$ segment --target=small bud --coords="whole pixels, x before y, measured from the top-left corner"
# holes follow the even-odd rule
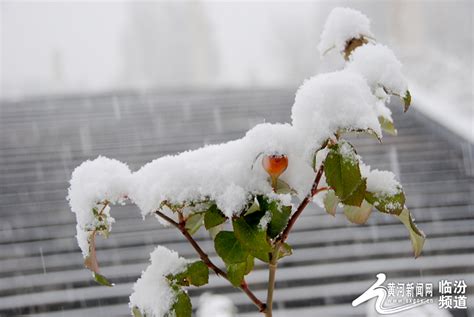
[[[272,155],[265,155],[262,160],[262,165],[266,172],[270,175],[273,189],[276,190],[278,178],[287,168],[288,164],[288,159],[286,155],[281,155],[276,154]]]

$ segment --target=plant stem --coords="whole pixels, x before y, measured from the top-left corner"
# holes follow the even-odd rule
[[[316,175],[310,192],[303,200],[298,207],[296,211],[291,217],[286,227],[280,236],[276,239],[273,250],[270,254],[269,273],[269,277],[267,291],[267,303],[262,303],[248,287],[248,286],[244,278],[241,284],[240,288],[251,300],[259,309],[260,312],[264,313],[266,317],[272,317],[273,297],[275,287],[275,283],[277,264],[279,256],[280,248],[286,240],[290,232],[296,221],[316,193],[330,188],[325,187],[317,189],[323,173],[323,166],[321,165]],[[157,209],[155,213],[178,229],[190,243],[196,251],[203,262],[217,274],[228,280],[229,280],[227,274],[214,264],[209,258],[209,257],[201,248],[185,227],[186,222],[182,214],[179,212],[179,223],[164,214]]]
[[[178,229],[185,237],[187,239],[198,254],[201,260],[219,276],[219,275],[229,281],[227,274],[218,267],[212,262],[207,254],[202,249],[198,244],[194,238],[188,232],[185,227],[185,220],[179,222],[179,223],[175,221],[158,210],[156,210],[155,213]],[[249,288],[244,278],[239,288],[251,299],[251,300],[258,308],[260,312],[266,312],[267,308],[266,304],[261,302]]]
[[[265,312],[265,317],[272,317],[273,303],[273,297],[275,285],[276,272],[280,249],[288,237],[289,234],[296,221],[313,197],[315,195],[319,192],[324,190],[328,190],[330,188],[326,187],[318,188],[319,183],[323,174],[323,166],[321,165],[316,175],[310,192],[303,200],[298,207],[296,211],[289,220],[288,224],[280,236],[276,239],[272,253],[270,253],[269,271],[269,275],[267,291],[267,308]]]
[[[265,313],[265,317],[272,317],[273,300],[273,296],[275,287],[276,273],[277,266],[279,255],[280,246],[281,246],[280,242],[277,242],[272,253],[270,253],[269,272],[268,284],[267,295],[267,309]]]

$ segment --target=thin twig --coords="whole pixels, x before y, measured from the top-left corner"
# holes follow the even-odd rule
[[[298,207],[295,213],[291,217],[286,227],[280,236],[276,240],[274,244],[274,248],[272,253],[270,253],[269,271],[269,275],[267,293],[267,309],[265,313],[266,317],[272,317],[273,303],[273,297],[275,286],[276,272],[280,249],[285,242],[292,228],[301,214],[305,208],[316,194],[322,191],[331,189],[328,187],[324,187],[318,188],[319,183],[321,178],[323,174],[323,165],[321,165],[317,172],[316,176],[309,194],[305,197]]]
[[[283,243],[287,240],[289,233],[294,225],[296,221],[303,211],[312,199],[315,194],[323,189],[317,189],[324,169],[322,164],[318,170],[310,192],[303,200],[298,207],[295,213],[291,217],[289,221],[287,226],[277,240],[278,243]]]
[[[273,297],[275,286],[276,276],[276,272],[279,255],[280,245],[281,247],[281,242],[277,242],[272,253],[270,253],[270,261],[268,265],[269,269],[269,273],[267,293],[267,309],[265,313],[265,317],[272,317],[273,305]]]
[[[104,211],[109,204],[110,202],[107,200],[106,200],[103,202],[100,203],[104,205],[103,206],[99,212],[98,211],[98,216],[102,215]]]
[[[185,220],[178,222],[167,216],[158,210],[154,211],[158,216],[162,218],[178,229],[185,237],[187,239],[198,254],[201,260],[211,269],[217,274],[228,280],[229,280],[227,274],[218,267],[211,261],[209,257],[202,249],[198,244],[194,238],[188,232],[185,227]],[[260,312],[266,312],[266,304],[261,302],[249,288],[244,278],[239,288],[247,295],[258,308]]]

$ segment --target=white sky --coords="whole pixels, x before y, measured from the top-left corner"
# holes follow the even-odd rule
[[[124,26],[126,15],[125,6],[121,4],[103,3],[78,3],[38,2],[34,3],[22,2],[1,2],[1,83],[2,93],[9,94],[26,94],[38,92],[48,93],[64,90],[80,91],[85,90],[99,90],[112,87],[120,69],[120,34]]]
[[[413,72],[418,82],[432,78],[450,76],[433,74],[430,58],[437,59],[438,64],[445,59],[436,57],[448,55],[451,67],[446,72],[458,72],[459,67],[469,80],[469,61],[472,71],[472,1],[368,1],[271,2],[237,2],[225,1],[204,3],[204,11],[210,25],[208,37],[214,46],[215,54],[208,59],[217,64],[217,73],[206,74],[206,65],[200,71],[209,85],[241,86],[296,85],[306,77],[314,73],[319,63],[316,47],[321,27],[330,9],[341,4],[360,9],[372,20],[373,30],[383,43],[390,45],[408,67],[408,72],[413,70],[412,64],[420,67]],[[125,35],[131,28],[131,2],[93,1],[32,1],[0,1],[1,21],[0,46],[0,97],[69,92],[87,92],[141,86],[127,67],[131,57],[125,53],[132,48]],[[153,29],[147,36],[148,41],[162,41],[161,51],[172,44],[173,38],[181,36],[186,32],[176,27],[163,26],[157,17],[155,27],[166,30],[154,36]],[[159,64],[150,63],[153,59],[160,60],[160,49],[151,56],[146,55],[146,47],[138,47],[146,58],[139,57],[139,62],[148,63],[155,73],[160,74]],[[183,82],[192,85],[193,81],[181,78]],[[153,82],[147,83],[145,77],[145,87],[153,86]],[[426,55],[433,52],[433,56]]]

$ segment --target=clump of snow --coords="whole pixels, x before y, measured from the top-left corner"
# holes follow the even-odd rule
[[[358,164],[359,157],[355,152],[353,147],[347,142],[340,142],[339,145],[339,153],[342,155],[343,159],[349,161],[352,165]]]
[[[273,192],[266,195],[270,200],[277,200],[281,205],[288,206],[292,205],[292,198],[291,194],[278,194]]]
[[[189,262],[180,256],[175,252],[159,245],[150,255],[150,259],[151,263],[142,274],[133,287],[133,292],[130,298],[129,308],[137,307],[143,315],[151,317],[160,317],[167,316],[167,314],[172,307],[176,299],[176,293],[171,288],[169,282],[166,276],[170,275],[175,275],[184,271]]]
[[[344,70],[341,71],[317,75],[304,82],[297,92],[292,110],[292,124],[304,137],[310,144],[306,144],[306,151],[312,153],[326,140],[342,129],[364,130],[371,129],[380,137],[382,136],[381,129],[375,109],[376,98],[372,94],[365,80],[358,74]]]
[[[86,231],[94,230],[97,226],[103,224],[94,216],[93,209],[102,210],[103,217],[110,230],[110,225],[115,221],[110,215],[110,208],[101,204],[105,201],[112,203],[122,203],[127,194],[131,173],[127,165],[116,160],[100,156],[94,160],[89,160],[84,162],[73,171],[67,198],[69,202],[72,212],[76,214],[77,226],[77,239],[84,256],[88,255],[89,251]]]
[[[236,309],[231,300],[227,296],[205,293],[200,296],[199,301],[199,307],[197,313],[197,317],[234,317],[236,313]]]
[[[396,180],[395,174],[389,171],[382,171],[377,169],[371,170],[370,166],[366,165],[361,162],[360,167],[361,173],[363,177],[367,178],[367,191],[374,193],[378,196],[391,196],[395,195],[400,192],[401,188],[401,184]]]
[[[153,212],[165,201],[176,204],[193,201],[214,201],[219,209],[228,217],[240,212],[249,201],[252,194],[269,194],[273,192],[268,179],[268,175],[258,163],[262,153],[280,153],[288,156],[289,165],[286,171],[281,175],[281,179],[286,182],[298,192],[305,193],[309,190],[312,180],[312,170],[301,157],[304,149],[298,130],[288,124],[272,124],[266,123],[258,125],[249,131],[243,138],[222,144],[206,146],[197,150],[184,152],[177,155],[161,157],[144,166],[132,176],[132,184],[129,196],[141,209],[143,215]]]
[[[339,7],[332,10],[327,19],[322,32],[320,42],[317,48],[322,56],[328,51],[334,48],[339,52],[345,51],[346,42],[354,38],[369,37],[373,37],[373,36],[370,30],[370,22],[367,16],[356,10],[348,8],[343,8]]]
[[[243,138],[225,143],[206,146],[199,149],[162,157],[147,164],[133,174],[124,163],[102,157],[85,162],[74,171],[68,197],[72,211],[76,213],[79,245],[86,256],[88,251],[84,249],[88,244],[84,231],[90,231],[99,225],[91,209],[106,201],[112,203],[121,202],[126,196],[139,206],[144,216],[159,209],[175,220],[177,216],[167,206],[188,204],[182,212],[189,213],[199,204],[214,203],[229,218],[243,210],[248,204],[254,195],[275,195],[267,174],[260,164],[264,155],[284,154],[288,159],[288,167],[280,177],[302,198],[309,192],[314,178],[313,164],[318,168],[327,154],[327,150],[319,151],[314,159],[314,154],[325,141],[344,131],[368,130],[382,138],[379,116],[391,120],[391,111],[384,105],[390,98],[383,89],[403,95],[407,86],[401,72],[401,65],[391,51],[383,45],[366,44],[355,49],[344,70],[317,75],[305,81],[297,91],[291,113],[292,124],[260,124],[249,130]],[[366,16],[359,12],[348,8],[336,8],[330,14],[323,30],[319,47],[322,52],[332,47],[343,51],[347,41],[353,38],[371,37],[370,23]],[[377,188],[378,177],[376,171],[368,185]],[[102,212],[109,223],[113,223],[108,206]],[[284,199],[286,205],[291,205],[291,196],[287,195]],[[325,182],[324,176],[320,184]]]
[[[407,90],[407,82],[402,73],[402,65],[393,52],[387,47],[381,44],[366,44],[355,49],[350,56],[350,61],[346,64],[346,69],[350,71],[356,72],[366,79],[369,85],[374,92],[379,87],[384,87],[389,93],[393,93],[403,97]]]
[[[78,244],[79,248],[80,248],[84,258],[85,258],[89,255],[90,251],[89,242],[89,238],[88,231],[84,230],[78,223],[76,226],[76,237]]]
[[[266,230],[268,225],[270,222],[272,218],[272,215],[270,211],[266,211],[266,212],[262,218],[261,218],[259,222],[258,227],[261,230]]]

